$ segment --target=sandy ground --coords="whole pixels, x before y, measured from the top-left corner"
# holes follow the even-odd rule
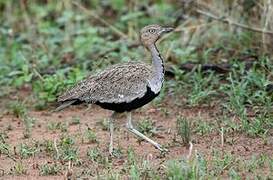
[[[54,140],[58,139],[64,134],[77,137],[76,143],[79,149],[81,159],[85,162],[88,147],[94,147],[98,146],[104,155],[108,157],[108,151],[109,135],[108,131],[102,130],[100,123],[103,119],[107,119],[111,115],[110,111],[104,110],[94,104],[88,108],[84,105],[70,107],[60,112],[53,113],[48,111],[29,111],[29,116],[36,119],[35,125],[32,130],[31,138],[25,139],[23,135],[24,129],[24,125],[21,119],[7,113],[0,120],[0,126],[1,130],[11,129],[6,131],[8,137],[7,143],[15,147],[23,142],[28,143],[34,140],[43,142],[46,140]],[[148,160],[150,164],[159,169],[167,161],[171,159],[178,159],[188,156],[190,148],[180,143],[181,139],[176,134],[176,120],[178,116],[186,117],[189,119],[199,117],[208,122],[214,120],[217,116],[214,107],[207,107],[185,108],[178,107],[171,103],[165,103],[161,106],[168,109],[168,115],[160,108],[156,108],[150,104],[134,112],[132,116],[134,125],[137,121],[149,118],[153,122],[158,129],[157,134],[151,138],[170,149],[167,154],[163,155],[156,149],[146,142],[137,140],[134,135],[128,132],[125,127],[126,121],[126,115],[121,115],[115,122],[114,147],[120,147],[125,153],[119,157],[112,158],[113,166],[114,169],[122,169],[127,160],[126,153],[129,148],[133,148],[138,157]],[[244,135],[237,133],[224,134],[224,145],[221,144],[221,132],[215,129],[213,132],[203,136],[196,134],[192,134],[193,153],[197,152],[205,155],[209,159],[213,150],[218,150],[224,153],[230,153],[236,156],[244,159],[248,159],[253,155],[258,155],[262,153],[269,154],[273,154],[273,140],[269,138],[269,143],[264,143],[263,138],[250,138]],[[33,157],[21,160],[26,166],[27,171],[26,175],[15,176],[7,174],[16,162],[4,155],[0,155],[0,168],[4,174],[0,179],[63,179],[65,175],[65,171],[58,176],[39,176],[39,166],[47,162],[51,162],[53,160],[44,153],[39,153]],[[69,125],[67,132],[62,133],[60,130],[48,130],[48,124],[52,122],[69,122],[76,117],[80,119],[80,124],[74,125]],[[88,127],[97,134],[98,143],[90,143],[83,141],[81,138]],[[92,163],[84,163],[81,167],[76,167],[72,170],[77,173],[84,167],[92,166]],[[20,160],[19,156],[15,155],[16,161]],[[17,152],[18,148],[13,150]]]

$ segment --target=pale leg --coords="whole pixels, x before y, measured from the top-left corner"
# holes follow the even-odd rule
[[[111,156],[113,152],[113,140],[114,126],[113,124],[115,113],[114,111],[113,113],[109,119],[109,123],[110,137],[109,152]]]
[[[128,130],[137,136],[138,136],[152,144],[154,146],[161,151],[166,151],[168,150],[164,148],[163,149],[161,145],[147,137],[143,134],[137,130],[135,129],[134,128],[132,124],[131,116],[131,112],[130,111],[127,115],[127,126]]]

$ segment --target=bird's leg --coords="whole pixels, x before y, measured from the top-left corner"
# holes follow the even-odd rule
[[[114,127],[113,123],[115,114],[117,113],[113,112],[109,119],[109,123],[110,137],[109,151],[110,155],[113,155],[113,139]]]
[[[161,151],[166,151],[168,150],[164,148],[163,149],[161,145],[147,137],[143,134],[134,128],[132,124],[131,116],[131,112],[130,111],[127,115],[127,129],[131,132],[137,136],[142,137],[140,138],[144,139],[150,143],[154,146]]]

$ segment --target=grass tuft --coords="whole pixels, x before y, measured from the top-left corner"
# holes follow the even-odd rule
[[[189,120],[183,117],[178,117],[176,121],[177,134],[181,137],[184,144],[188,145],[191,140],[191,129],[190,125]]]

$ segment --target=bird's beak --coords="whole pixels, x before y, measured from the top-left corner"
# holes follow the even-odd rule
[[[161,31],[161,33],[168,33],[174,30],[174,28],[168,27],[163,27]]]

